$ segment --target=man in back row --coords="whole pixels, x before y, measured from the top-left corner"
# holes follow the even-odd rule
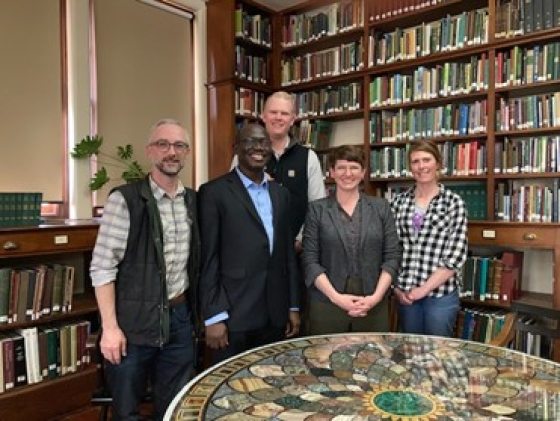
[[[301,231],[305,218],[308,203],[326,196],[323,177],[318,157],[314,151],[301,145],[298,139],[290,137],[289,132],[296,118],[294,100],[291,95],[283,91],[278,91],[267,97],[261,117],[272,145],[272,154],[266,166],[265,170],[272,179],[288,189],[291,197],[290,224],[293,236],[297,237],[296,250],[301,250]],[[237,156],[234,156],[232,168],[237,165]]]

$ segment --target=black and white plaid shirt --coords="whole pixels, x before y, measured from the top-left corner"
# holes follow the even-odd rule
[[[403,249],[403,258],[397,284],[400,289],[408,291],[423,284],[437,268],[442,267],[455,271],[455,275],[429,294],[430,297],[440,297],[450,293],[459,288],[462,282],[461,277],[461,271],[467,256],[467,217],[464,203],[460,196],[446,189],[440,183],[440,191],[431,201],[425,215],[421,230],[416,234],[413,227],[413,216],[415,212],[415,196],[413,187],[395,197],[391,204],[394,215],[398,233]]]

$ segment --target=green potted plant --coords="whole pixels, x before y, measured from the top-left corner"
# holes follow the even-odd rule
[[[121,178],[127,182],[131,182],[143,178],[147,174],[137,161],[133,159],[133,147],[129,144],[122,146],[117,146],[117,151],[116,156],[109,155],[101,151],[101,147],[103,143],[103,137],[98,135],[92,136],[89,135],[84,138],[76,145],[70,155],[76,159],[84,159],[96,155],[100,164],[109,165],[122,169]],[[106,169],[103,165],[94,175],[91,179],[89,185],[90,189],[94,191],[99,189],[108,182],[111,181]]]

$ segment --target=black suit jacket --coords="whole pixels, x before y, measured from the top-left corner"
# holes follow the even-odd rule
[[[199,191],[199,214],[202,254],[202,266],[199,286],[203,321],[225,311],[229,312],[228,330],[241,332],[261,328],[269,323],[280,328],[287,324],[290,308],[299,307],[299,279],[293,240],[289,223],[289,191],[274,182],[269,182],[269,190],[273,212],[274,241],[272,255],[269,250],[269,243],[264,226],[249,195],[235,170],[203,185]]]

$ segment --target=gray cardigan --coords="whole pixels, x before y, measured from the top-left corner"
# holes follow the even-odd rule
[[[310,202],[303,232],[303,264],[305,275],[305,282],[312,300],[329,301],[313,284],[318,275],[325,273],[333,286],[338,292],[344,292],[345,282],[349,275],[347,246],[344,241],[343,230],[337,215],[337,209],[338,205],[334,196]],[[391,275],[393,282],[396,281],[402,253],[394,220],[389,204],[385,199],[368,196],[363,194],[361,198],[363,205],[359,250],[359,258],[361,262],[361,278],[364,283],[364,295],[371,295],[375,290],[380,273],[383,269]]]

